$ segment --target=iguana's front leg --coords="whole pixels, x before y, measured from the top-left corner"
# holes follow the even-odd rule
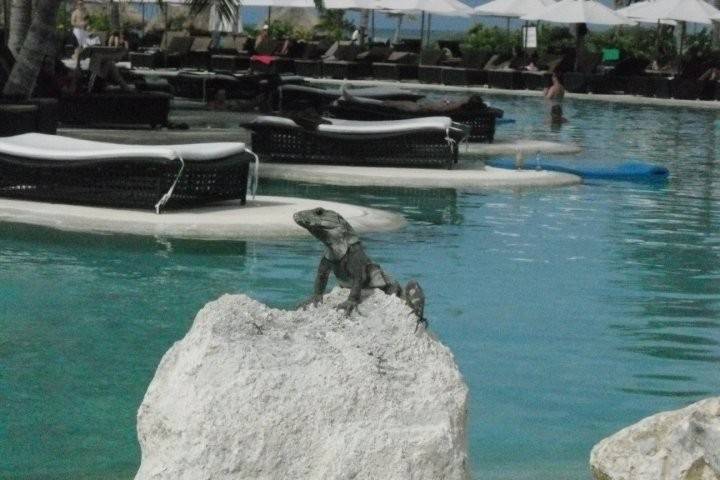
[[[355,310],[360,302],[361,298],[363,280],[361,276],[353,276],[350,294],[346,300],[337,306],[337,309],[344,310],[348,316]]]
[[[302,307],[312,304],[314,307],[323,302],[323,296],[325,292],[331,271],[332,271],[332,266],[329,260],[323,256],[319,264],[314,284],[314,288],[313,295],[310,299],[303,303]]]
[[[349,258],[347,266],[351,279],[351,290],[347,300],[338,305],[337,308],[345,311],[348,316],[356,309],[361,300],[362,289],[365,284],[368,277],[367,268],[369,264],[365,256],[356,254]]]

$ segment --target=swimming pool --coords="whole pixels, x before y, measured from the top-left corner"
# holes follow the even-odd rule
[[[555,132],[543,122],[544,106],[541,99],[496,96],[488,98],[518,123],[499,127],[498,139],[520,136],[579,143],[586,152],[568,161],[603,163],[640,159],[668,166],[673,175],[667,184],[651,185],[604,181],[560,189],[487,192],[349,188],[264,182],[262,193],[299,195],[356,203],[404,213],[410,222],[405,231],[365,236],[368,252],[399,279],[419,278],[429,296],[428,313],[432,328],[453,351],[471,390],[470,447],[475,479],[586,479],[588,451],[599,439],[655,411],[677,408],[720,391],[720,115],[711,111],[566,101],[565,113],[571,122]],[[172,343],[183,336],[201,306],[227,292],[245,293],[278,307],[290,307],[309,294],[320,247],[314,240],[285,243],[227,242],[208,243],[137,237],[83,235],[0,223],[0,477],[14,479],[46,478],[131,479],[140,460],[135,431],[135,413],[159,360]]]

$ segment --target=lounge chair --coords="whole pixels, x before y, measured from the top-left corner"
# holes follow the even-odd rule
[[[436,116],[448,116],[455,122],[467,125],[469,129],[468,142],[484,142],[491,143],[494,138],[496,119],[503,117],[503,110],[488,107],[479,96],[470,96],[463,101],[448,103],[443,101],[437,102],[428,101],[414,102],[380,102],[370,99],[346,95],[337,100],[329,109],[333,117],[350,120],[395,120]]]
[[[409,79],[418,79],[418,62],[419,58],[417,54],[411,52],[399,51],[395,51],[390,54],[386,60],[378,62],[373,62],[371,66],[374,79],[393,80],[399,81]]]
[[[0,196],[51,202],[125,208],[154,209],[158,214],[164,209],[198,206],[225,200],[236,199],[244,203],[246,199],[250,164],[256,157],[241,143],[219,143],[184,145],[154,146],[123,145],[40,134],[26,134],[0,139]]]
[[[443,52],[439,49],[425,49],[420,54],[420,60],[418,70],[418,80],[422,83],[429,83],[438,84],[442,83],[442,67],[440,63],[443,58]]]
[[[564,63],[565,56],[545,56],[537,60],[536,67],[539,69],[535,71],[523,71],[521,74],[525,89],[532,90],[542,90],[548,87],[551,83],[551,79],[553,72],[563,70],[559,66]]]
[[[221,38],[220,45],[214,48],[211,55],[211,70],[225,72],[235,72],[241,70],[246,70],[250,68],[251,60],[248,37],[242,36],[233,37],[231,36],[225,36]]]
[[[209,70],[211,57],[210,50],[212,43],[212,38],[208,36],[198,36],[193,39],[190,49],[182,60],[182,67],[187,68],[201,70]]]
[[[325,43],[321,42],[308,42],[305,47],[302,58],[296,58],[294,63],[295,69],[295,73],[303,77],[318,78],[322,76],[322,59],[326,57],[330,58],[339,45],[338,41],[329,46]]]
[[[450,168],[458,161],[458,143],[466,139],[468,132],[467,127],[456,124],[448,117],[432,117],[393,121],[369,122],[330,119],[327,124],[319,124],[316,129],[304,128],[291,119],[282,117],[259,117],[253,121],[240,126],[251,129],[253,150],[265,161],[293,163],[407,167]]]
[[[163,38],[163,43],[167,43],[167,48],[163,49],[156,47],[143,52],[131,52],[129,56],[132,68],[180,68],[194,42],[194,38],[187,35],[181,32],[167,32]]]
[[[340,44],[331,57],[323,58],[322,65],[322,76],[337,79],[357,79],[369,76],[371,70],[368,62],[358,61],[358,56],[361,52],[361,47],[354,45],[346,45]]]
[[[441,70],[442,83],[446,85],[462,85],[487,84],[487,75],[484,70],[484,66],[491,56],[490,52],[476,49],[467,49],[461,48],[462,54],[460,63],[454,66],[446,66]]]

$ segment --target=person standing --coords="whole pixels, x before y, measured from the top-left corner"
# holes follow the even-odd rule
[[[89,14],[87,9],[82,0],[76,0],[75,4],[75,8],[71,15],[71,24],[73,28],[73,33],[78,42],[78,46],[75,51],[74,58],[77,58],[80,52],[87,44],[89,38],[89,34],[87,29],[89,25]]]

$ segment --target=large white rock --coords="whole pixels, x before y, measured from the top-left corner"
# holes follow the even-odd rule
[[[701,401],[683,409],[656,414],[620,431],[597,444],[591,452],[590,463],[594,478],[598,480],[720,480],[720,397]]]
[[[302,311],[277,311],[243,295],[222,297],[202,308],[188,334],[164,355],[138,413],[138,432],[143,459],[135,480],[272,479],[464,479],[468,477],[466,430],[467,389],[450,351],[421,327],[415,331],[416,321],[401,299],[378,292],[372,293],[349,319],[333,307],[346,298],[348,291],[339,289],[326,296],[324,305]]]

